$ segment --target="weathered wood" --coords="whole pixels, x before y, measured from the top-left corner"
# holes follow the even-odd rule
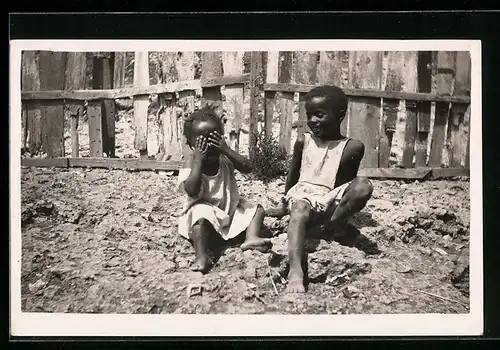
[[[293,63],[292,67],[293,75],[293,82],[301,84],[310,84],[314,85],[318,83],[318,69],[319,51],[294,51],[292,55]]]
[[[65,155],[64,140],[64,110],[62,101],[42,101],[41,106],[42,147],[49,157],[61,157]],[[67,53],[63,52],[40,51],[39,56],[40,82],[40,90],[63,90],[65,83],[65,71],[67,59]]]
[[[173,95],[163,95],[159,96],[159,100],[161,107],[159,115],[160,121],[161,133],[163,137],[162,141],[159,147],[161,155],[157,156],[157,160],[172,160],[179,161],[182,159],[183,151],[181,141],[182,137],[179,133],[178,119],[175,96]]]
[[[468,168],[434,168],[432,169],[431,178],[434,179],[441,179],[457,177],[468,177],[470,176],[470,172]]]
[[[202,83],[206,81],[210,81],[215,79],[219,79],[222,75],[222,61],[220,52],[202,52]],[[223,99],[222,98],[219,86],[208,86],[203,88],[202,97],[203,100],[219,101]]]
[[[422,167],[427,165],[427,159],[428,139],[430,130],[431,114],[431,102],[418,102],[417,105],[418,120],[417,125],[417,136],[415,150],[415,167]],[[432,52],[428,51],[420,51],[418,54],[418,92],[429,93],[432,91],[432,74],[431,70],[432,62]]]
[[[365,155],[362,160],[360,166],[361,168],[374,167],[378,167],[379,132],[380,110],[380,104],[381,102],[379,98],[353,98],[349,104],[349,124],[348,137],[360,140],[365,146]],[[354,88],[361,88],[380,89],[381,85],[382,61],[382,52],[357,51],[352,53],[350,61],[350,82]]]
[[[277,51],[268,51],[267,54],[266,76],[266,79],[265,84],[269,83],[274,84],[278,83],[279,61],[279,52]]]
[[[67,168],[68,166],[68,158],[63,158],[58,157],[54,158],[22,158],[21,161],[21,166],[24,167],[56,167]]]
[[[276,97],[276,92],[268,91],[266,92],[265,93],[265,125],[264,124],[266,134],[271,135],[273,134],[273,120],[276,103],[277,95]]]
[[[201,84],[203,88],[218,87],[223,85],[227,87],[234,85],[238,85],[250,82],[250,74],[240,74],[242,73],[233,74],[227,72],[224,67],[224,73],[230,75],[216,78],[215,77],[211,78],[205,78]],[[243,53],[240,54],[243,55]]]
[[[449,167],[455,167],[468,166],[466,160],[466,156],[469,140],[469,114],[467,113],[468,105],[454,103],[451,107],[447,133],[447,143],[446,143],[448,155]],[[456,63],[456,68],[453,95],[466,95],[470,94],[471,85],[471,70],[470,53],[466,51],[457,52]]]
[[[447,124],[449,113],[449,103],[436,102],[435,115],[431,147],[429,158],[429,166],[434,167],[439,167],[443,164],[446,166],[448,156],[445,143],[447,132]],[[433,58],[435,70],[434,71],[435,86],[433,87],[434,93],[441,95],[451,95],[453,88],[453,80],[456,58],[456,52],[440,51],[434,53]]]
[[[272,91],[267,91],[264,93],[265,103],[265,115],[264,128],[267,135],[273,135],[274,114],[276,105],[277,96],[276,92]],[[279,59],[279,51],[270,51],[265,53],[267,54],[266,61],[266,80],[264,81],[264,85],[267,83],[278,83]]]
[[[183,161],[172,161],[174,160],[165,161],[147,160],[123,158],[68,158],[68,166],[71,167],[105,168],[108,169],[127,169],[148,170],[177,171],[183,166]]]
[[[79,100],[83,101],[87,100],[106,99],[114,99],[131,97],[136,96],[148,96],[152,94],[173,93],[188,90],[194,90],[201,89],[202,85],[200,80],[193,80],[189,81],[185,81],[165,84],[159,84],[150,86],[132,87],[119,89],[105,90],[88,90],[66,91],[57,90],[53,91],[25,91],[21,93],[21,100],[59,100],[63,99],[70,100]]]
[[[115,153],[115,104],[113,100],[105,100],[101,102],[102,129],[103,137],[103,152],[105,152],[108,157],[114,157]],[[93,89],[113,89],[113,75],[114,77],[113,69],[114,69],[113,65],[114,59],[112,54],[110,59],[106,57],[94,59],[93,76]]]
[[[66,73],[65,90],[73,90],[84,89],[86,85],[85,76],[86,78],[86,53],[82,52],[69,52],[67,58]],[[83,111],[83,101],[65,101],[65,110],[66,114],[65,121],[70,121],[71,143],[71,157],[79,157],[79,138],[78,127],[80,115]]]
[[[338,86],[343,88],[347,86],[348,82],[349,66],[349,51],[321,51],[320,53],[318,71],[318,83],[321,85],[330,84]]]
[[[404,92],[397,92],[377,90],[373,89],[349,88],[343,88],[344,93],[348,96],[355,97],[361,97],[378,98],[391,99],[404,100],[436,102],[466,103],[470,103],[470,96],[451,96],[442,94],[428,93]],[[268,83],[264,84],[264,91],[284,92],[293,92],[306,93],[316,86],[314,85],[283,83]]]
[[[291,149],[291,139],[293,118],[294,102],[294,93],[286,92],[282,92],[279,98],[280,110],[280,129],[279,144],[289,153]],[[283,83],[288,83],[292,81],[292,76],[293,72],[292,68],[293,60],[293,52],[289,51],[279,52],[278,82]]]
[[[358,176],[365,176],[370,178],[389,179],[394,179],[417,180],[423,180],[429,177],[432,172],[432,169],[426,168],[411,168],[407,169],[395,168],[361,168],[358,172]]]
[[[115,52],[114,54],[114,58],[113,85],[115,89],[117,89],[125,87],[125,83],[126,61],[126,52]]]
[[[88,124],[89,132],[89,141],[90,157],[103,157],[102,128],[102,124],[101,105],[100,101],[90,101],[87,107]]]
[[[261,98],[261,93],[263,85],[263,65],[262,52],[252,50],[250,60],[250,106],[249,129],[249,154],[252,158],[253,150],[257,143],[256,134],[258,132],[259,114],[259,102]]]
[[[23,101],[22,105],[23,105],[26,111],[26,140],[28,145],[28,149],[31,154],[37,154],[41,148],[41,137],[42,133],[40,105],[38,101]],[[38,59],[38,53],[34,51],[23,51],[22,58],[22,69],[21,90],[31,90],[36,91],[40,89],[40,83]]]
[[[396,124],[399,104],[399,100],[383,99],[382,119],[383,117],[382,129],[380,134],[379,151],[379,167],[384,168],[388,168],[393,136],[396,129]]]
[[[417,106],[416,102],[412,101],[406,101],[406,111],[405,134],[405,139],[403,151],[402,162],[403,167],[408,168],[413,167],[413,160],[415,153],[415,142],[417,131]]]
[[[305,106],[305,94],[300,94],[299,97],[299,115],[298,120],[297,122],[292,124],[292,128],[296,127],[297,129],[297,135],[298,137],[303,136],[306,131],[308,131],[307,124],[307,114]]]
[[[140,96],[134,96],[134,108],[135,132],[134,147],[139,151],[141,159],[145,159],[148,157],[147,146],[148,124],[148,117],[149,97],[142,95]],[[134,71],[134,87],[143,87],[149,85],[149,61],[148,52],[135,52]]]
[[[235,151],[239,152],[240,137],[243,120],[242,110],[243,102],[243,84],[234,84],[232,85],[225,86],[225,100],[223,104],[226,114],[227,121],[225,127],[226,138],[228,141],[228,145]],[[243,72],[243,52],[222,52],[222,58],[224,75],[241,75]]]

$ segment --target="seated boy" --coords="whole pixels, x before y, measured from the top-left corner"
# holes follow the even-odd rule
[[[364,208],[372,193],[372,183],[366,178],[357,176],[360,163],[364,155],[364,144],[357,140],[347,138],[340,133],[340,125],[346,114],[347,106],[347,97],[338,86],[318,86],[306,94],[305,103],[308,126],[311,132],[299,137],[295,143],[292,158],[292,163],[285,187],[285,196],[282,200],[282,209],[268,211],[268,215],[279,216],[289,213],[290,219],[287,232],[290,269],[289,268],[287,293],[305,293],[304,276],[301,262],[304,251],[304,241],[306,229],[311,223],[324,224],[331,228],[340,222],[344,222],[350,216]]]

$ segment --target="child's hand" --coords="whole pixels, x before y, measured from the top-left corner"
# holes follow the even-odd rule
[[[222,152],[226,150],[227,146],[223,137],[216,131],[210,133],[208,140],[209,146],[219,149]]]
[[[205,156],[206,156],[209,145],[209,143],[205,137],[203,136],[199,136],[196,140],[194,147],[193,157],[195,161],[200,161],[204,160]]]
[[[287,206],[287,202],[285,198],[283,196],[281,199],[281,206],[277,208],[273,208],[266,210],[265,215],[269,217],[272,217],[281,218],[286,215]]]

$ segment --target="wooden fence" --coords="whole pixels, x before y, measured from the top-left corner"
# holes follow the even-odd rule
[[[402,173],[396,168],[411,169],[422,176],[428,168],[449,168],[448,174],[459,175],[468,173],[471,65],[469,52],[347,51],[323,52],[201,52],[201,79],[195,79],[195,52],[169,53],[161,63],[162,83],[150,85],[150,52],[134,52],[133,86],[125,87],[126,53],[120,52],[93,57],[92,90],[86,90],[87,53],[73,52],[24,51],[23,55],[21,95],[22,99],[23,146],[33,154],[42,149],[50,159],[45,160],[23,159],[24,164],[48,164],[64,166],[98,166],[170,169],[177,167],[188,152],[182,134],[182,116],[191,113],[199,106],[198,100],[219,102],[226,109],[226,136],[231,146],[244,152],[255,143],[253,131],[265,130],[274,134],[285,149],[290,152],[295,138],[307,130],[303,96],[314,86],[320,84],[334,84],[343,88],[349,99],[349,109],[341,128],[348,136],[359,139],[366,145],[361,169],[375,169],[374,174]],[[139,152],[141,161],[103,158],[103,153],[112,158],[115,153],[115,99],[133,97],[133,108],[135,133],[134,146]],[[156,159],[170,161],[169,165],[147,160],[148,109],[152,93],[158,96],[159,110],[159,144]],[[90,147],[90,158],[79,157],[79,139],[78,128],[84,109],[87,113]],[[71,157],[65,158],[63,134],[65,122],[71,126]],[[244,58],[249,58],[249,64],[245,65]],[[239,142],[246,137],[248,142]]]

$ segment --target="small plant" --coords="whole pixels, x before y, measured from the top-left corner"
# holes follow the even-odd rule
[[[286,151],[272,135],[268,135],[264,131],[260,133],[255,133],[256,144],[251,148],[250,153],[251,155],[250,160],[253,166],[253,176],[258,179],[266,183],[286,174],[290,164],[290,160]]]

